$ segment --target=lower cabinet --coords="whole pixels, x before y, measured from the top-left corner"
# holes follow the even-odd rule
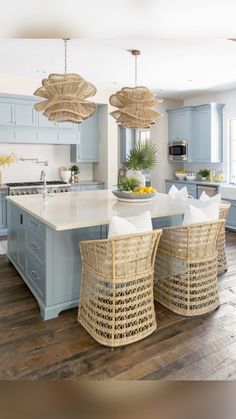
[[[178,189],[183,189],[181,188],[186,187],[189,195],[196,199],[197,197],[197,189],[196,184],[192,184],[175,182],[166,181],[165,185],[166,193],[168,193],[172,185],[173,185]]]
[[[6,235],[7,231],[7,206],[6,199],[7,191],[3,189],[4,190],[0,190],[0,236],[2,235]]]
[[[100,183],[93,184],[95,183],[88,184],[84,184],[72,186],[71,190],[74,192],[84,191],[89,190],[100,190],[104,189],[105,184],[102,182]]]
[[[225,200],[224,198],[224,201],[226,201],[230,202],[231,206],[229,210],[229,211],[226,223],[226,227],[231,230],[235,230],[236,232],[236,201],[232,200]]]

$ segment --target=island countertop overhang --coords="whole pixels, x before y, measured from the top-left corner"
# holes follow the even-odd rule
[[[151,214],[152,218],[158,218],[183,214],[185,207],[184,203],[179,201],[174,200],[166,194],[158,193],[156,197],[147,203],[127,203],[119,202],[113,194],[111,190],[95,190],[91,191],[86,191],[50,194],[44,198],[42,194],[35,195],[19,196],[8,196],[7,201],[34,217],[51,228],[58,231],[62,231],[109,224],[112,217],[115,215],[127,218],[138,215],[143,212],[149,210]]]

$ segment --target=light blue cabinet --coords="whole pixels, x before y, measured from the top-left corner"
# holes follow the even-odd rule
[[[12,126],[14,125],[13,104],[5,102],[0,100],[0,125],[11,126]]]
[[[169,141],[183,139],[188,141],[188,157],[187,161],[192,162],[212,163],[221,162],[223,158],[222,143],[223,134],[222,133],[223,103],[212,103],[198,106],[190,106],[168,110],[168,135]]]
[[[71,190],[74,192],[84,191],[89,190],[100,190],[104,189],[105,184],[103,183],[105,182],[100,182],[102,183],[95,183],[87,184],[89,183],[78,185],[73,185]]]
[[[21,126],[35,128],[37,123],[36,118],[36,112],[32,105],[32,103],[24,103],[22,100],[22,103],[15,103],[14,108],[14,124],[18,126]]]
[[[97,113],[85,121],[84,121],[79,125],[78,138],[78,143],[71,146],[71,155],[70,160],[75,163],[92,162],[99,162],[99,144],[100,138],[99,134],[98,117]]]
[[[0,190],[0,236],[3,235],[5,235],[7,232],[7,208],[6,199],[7,191],[3,189],[4,190]]]
[[[226,227],[229,229],[234,230],[236,231],[236,201],[232,200],[226,200],[231,203],[231,207],[230,207],[226,223]]]
[[[193,115],[194,107],[183,107],[185,108],[180,108],[168,110],[168,137],[169,141],[173,141],[183,139],[189,142],[191,141],[193,133]]]
[[[40,112],[35,112],[34,105],[39,99],[30,96],[10,95],[0,95],[0,143],[14,143],[65,144],[78,144],[78,125],[70,122],[57,123],[50,121]]]
[[[177,189],[181,189],[186,186],[187,190],[189,195],[196,199],[197,197],[197,188],[196,184],[181,183],[177,182],[176,183],[174,182],[166,181],[165,183],[166,193],[168,193],[172,185],[174,185]]]

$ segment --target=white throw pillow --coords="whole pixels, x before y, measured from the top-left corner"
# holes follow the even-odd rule
[[[127,218],[129,219],[122,218],[118,216],[113,216],[110,223],[108,237],[109,239],[118,236],[122,236],[141,232],[145,232],[152,231],[153,229],[150,211],[146,211],[138,216]]]
[[[208,202],[213,202],[220,203],[221,201],[221,195],[220,193],[213,196],[214,197],[210,197],[205,193],[207,192],[203,191],[199,199],[201,200],[199,201],[210,203]]]
[[[217,221],[219,218],[219,207],[217,203],[213,203],[200,209],[192,205],[189,205],[189,207],[186,211],[184,215],[184,220],[183,218],[182,226],[185,226],[198,223],[212,221]]]
[[[178,190],[175,185],[172,185],[170,189],[168,194],[174,199],[179,198],[184,199],[182,200],[187,200],[188,196],[188,195],[187,187],[186,186]]]

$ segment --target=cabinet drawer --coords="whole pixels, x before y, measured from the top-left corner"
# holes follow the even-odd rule
[[[35,232],[39,234],[44,237],[45,237],[46,229],[46,227],[43,223],[36,219],[30,216],[28,216],[27,219],[27,226],[28,226]]]
[[[33,231],[27,230],[26,237],[26,246],[29,251],[42,263],[44,264],[45,256],[45,249],[44,238],[43,238],[37,234],[36,235]]]
[[[38,295],[42,298],[45,296],[45,273],[44,266],[35,258],[31,255],[27,254],[26,263],[26,275],[30,285],[36,293]]]

